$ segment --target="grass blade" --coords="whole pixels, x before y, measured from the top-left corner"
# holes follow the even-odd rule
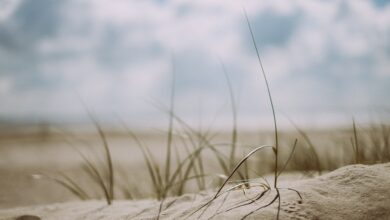
[[[273,149],[275,148],[272,146],[267,145],[263,145],[263,146],[258,147],[253,150],[244,157],[236,166],[233,170],[228,177],[220,187],[213,198],[215,199],[221,191],[226,184],[227,184],[230,179],[234,174],[241,166],[244,162],[245,162],[255,153],[260,150],[270,147]]]
[[[295,139],[293,147],[291,153],[290,153],[288,158],[284,165],[278,174],[278,176],[284,171],[291,159],[295,151],[297,145],[298,139]]]
[[[229,157],[230,163],[230,169],[233,169],[235,162],[235,158],[237,139],[237,112],[236,105],[235,101],[233,88],[228,74],[225,66],[223,62],[221,61],[220,60],[225,77],[227,83],[230,96],[231,107],[232,111],[233,124],[232,131],[232,141],[231,145],[230,158]]]
[[[73,194],[79,198],[79,199],[84,200],[89,198],[82,192],[78,190],[78,187],[76,187],[71,183],[69,183],[65,181],[58,178],[47,176],[45,174],[45,177],[57,183],[67,189]]]
[[[170,100],[170,108],[169,121],[167,139],[167,151],[166,156],[165,175],[165,182],[168,182],[170,174],[171,160],[171,151],[173,138],[173,121],[174,123],[173,116],[174,109],[175,91],[175,61],[173,56],[172,58],[172,76]]]
[[[361,162],[360,159],[359,145],[358,141],[358,137],[357,133],[356,124],[354,118],[353,119],[353,126],[354,142],[355,157],[355,161],[356,163],[360,163]]]
[[[274,149],[275,151],[275,174],[274,187],[276,188],[277,187],[277,183],[278,163],[278,151],[279,147],[278,140],[278,132],[276,116],[275,110],[269,84],[267,78],[260,56],[259,51],[257,46],[252,28],[246,11],[244,8],[244,12],[247,24],[250,32],[253,45],[255,49],[258,60],[258,62],[261,68],[261,72],[265,82],[268,96],[272,111],[273,118],[274,124],[275,147]]]

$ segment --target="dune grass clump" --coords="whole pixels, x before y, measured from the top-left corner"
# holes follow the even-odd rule
[[[84,153],[74,146],[72,142],[65,140],[78,154],[81,157],[84,164],[82,168],[87,175],[91,178],[93,183],[98,187],[105,200],[108,205],[111,205],[114,198],[114,174],[113,161],[111,156],[111,152],[109,146],[105,133],[100,125],[94,116],[87,110],[89,116],[98,132],[98,135],[103,146],[104,153],[105,159],[105,164],[103,167],[89,159]],[[67,189],[81,200],[91,199],[92,197],[88,194],[87,190],[83,188],[81,184],[76,181],[76,179],[69,176],[64,173],[59,172],[59,178],[54,176],[46,175],[45,176],[50,179],[59,184]]]
[[[205,177],[207,176],[204,170],[204,163],[202,153],[205,149],[211,151],[215,157],[223,173],[224,178],[222,184],[210,201],[198,209],[197,211],[207,207],[210,203],[222,195],[232,190],[242,187],[250,187],[251,183],[248,172],[247,160],[256,153],[264,149],[272,149],[274,156],[273,170],[274,174],[273,187],[267,182],[259,183],[265,190],[259,194],[256,198],[229,208],[229,210],[253,203],[255,201],[261,199],[263,195],[270,190],[276,190],[276,197],[267,205],[256,209],[246,215],[247,216],[273,203],[278,200],[278,208],[277,218],[279,218],[280,204],[280,194],[278,184],[278,178],[285,169],[290,161],[297,145],[297,138],[294,142],[291,153],[283,166],[279,168],[279,159],[280,155],[277,119],[274,105],[268,80],[263,66],[250,22],[246,12],[244,11],[245,16],[252,40],[261,72],[261,74],[266,86],[268,97],[272,112],[274,129],[274,145],[265,145],[254,149],[245,156],[236,164],[237,144],[238,135],[237,126],[237,113],[233,89],[225,67],[221,61],[229,91],[233,121],[231,135],[231,141],[228,145],[230,148],[228,157],[217,148],[221,147],[212,143],[210,138],[212,137],[208,131],[204,133],[198,131],[188,124],[177,115],[174,110],[175,88],[175,76],[174,63],[173,61],[172,87],[171,87],[169,108],[166,110],[169,116],[166,145],[165,162],[164,166],[160,166],[150,148],[132,131],[125,124],[126,132],[135,142],[142,153],[152,185],[155,198],[161,201],[157,219],[158,219],[163,208],[164,201],[167,196],[177,196],[182,194],[186,183],[190,180],[195,180],[198,186],[199,190],[205,189]],[[86,157],[80,152],[79,152],[87,166],[86,172],[91,176],[101,189],[106,198],[107,204],[110,204],[114,198],[114,172],[110,150],[105,135],[103,131],[95,119],[91,116],[104,147],[107,165],[105,175]],[[65,177],[65,181],[59,183],[67,188],[83,199],[87,197],[85,192],[71,179]],[[182,159],[176,147],[174,137],[176,134],[182,142],[187,155]],[[229,183],[236,173],[240,178],[240,182],[224,192],[224,187]],[[241,165],[245,165],[245,173],[240,172]],[[175,126],[181,127],[176,131]],[[190,147],[185,143],[190,142]]]
[[[168,129],[166,133],[166,146],[165,163],[162,167],[153,152],[147,144],[139,137],[122,121],[123,126],[128,137],[132,139],[141,152],[152,184],[153,197],[163,202],[167,196],[179,196],[183,194],[188,181],[195,181],[199,190],[206,189],[205,177],[219,176],[219,179],[225,179],[229,173],[229,169],[235,157],[235,151],[237,139],[237,134],[236,123],[234,119],[232,131],[232,144],[226,144],[232,147],[229,157],[225,156],[219,148],[225,146],[217,144],[213,144],[211,140],[213,136],[210,129],[204,132],[195,129],[176,114],[174,108],[175,88],[174,90],[175,76],[173,73],[172,85],[169,108],[166,111],[169,117]],[[66,140],[69,145],[79,154],[84,162],[83,168],[87,174],[100,189],[105,198],[107,204],[111,204],[114,197],[114,188],[119,186],[114,186],[114,172],[119,173],[113,169],[110,148],[105,133],[98,122],[86,108],[89,115],[93,122],[103,146],[106,163],[105,167],[100,166],[91,160],[71,142]],[[51,179],[66,188],[79,198],[83,200],[92,198],[82,186],[77,183],[76,179],[59,172],[60,178],[51,177]],[[222,175],[205,174],[202,152],[207,150],[211,151],[222,170]],[[186,153],[184,157],[178,152],[179,150],[176,145],[177,138]],[[227,74],[228,90],[232,92],[232,106],[235,106],[234,102],[232,89]],[[122,187],[122,191],[126,194],[128,198],[133,198],[132,193]],[[240,177],[244,177],[243,173],[239,172]],[[235,110],[233,107],[232,111],[235,116]],[[175,126],[181,128],[175,130]],[[117,175],[123,175],[123,171]]]
[[[254,48],[256,52],[258,62],[261,72],[264,81],[266,86],[268,98],[271,108],[272,112],[274,129],[274,145],[264,145],[256,148],[249,153],[243,158],[238,163],[230,173],[229,175],[211,199],[206,203],[202,205],[193,212],[189,214],[189,217],[202,210],[203,210],[198,217],[199,218],[203,215],[211,203],[219,197],[224,194],[236,189],[240,188],[244,185],[248,187],[250,183],[248,180],[244,180],[243,183],[237,184],[223,192],[222,191],[231,178],[238,170],[251,156],[260,151],[269,148],[273,150],[274,156],[274,178],[273,187],[267,182],[259,184],[265,189],[255,197],[227,209],[222,212],[225,212],[247,205],[251,204],[262,198],[266,193],[273,189],[276,191],[276,196],[267,204],[263,206],[258,207],[245,215],[240,219],[244,219],[252,214],[264,208],[269,206],[278,200],[278,210],[276,215],[276,219],[279,219],[281,204],[280,190],[283,189],[278,187],[278,178],[287,166],[291,159],[297,145],[297,139],[295,139],[293,147],[291,152],[287,160],[281,170],[279,167],[279,140],[276,114],[274,104],[271,93],[271,91],[263,65],[255,39],[251,24],[244,8],[244,13]],[[286,190],[291,190],[295,191],[298,195],[301,202],[302,198],[298,191],[289,188]],[[215,215],[219,214],[217,212]]]
[[[128,128],[126,129],[141,151],[147,166],[149,175],[152,181],[152,189],[154,190],[156,199],[163,201],[168,196],[178,196],[183,194],[186,183],[191,180],[195,180],[199,190],[204,190],[206,186],[205,182],[205,178],[211,174],[205,174],[202,152],[209,149],[215,154],[218,161],[224,171],[228,171],[227,161],[220,152],[211,142],[212,136],[209,129],[207,132],[198,131],[187,123],[175,113],[175,65],[173,59],[172,66],[172,81],[169,107],[157,106],[169,115],[168,129],[166,133],[166,143],[165,166],[160,166],[154,156],[152,151]],[[175,144],[178,138],[186,154],[183,158],[180,155],[179,150]],[[175,130],[175,126],[180,128]]]
[[[353,159],[353,163],[366,164],[381,163],[390,162],[390,125],[383,123],[373,124],[369,127],[359,127],[359,128],[354,118],[352,121],[352,125],[350,141],[350,146],[352,147]]]

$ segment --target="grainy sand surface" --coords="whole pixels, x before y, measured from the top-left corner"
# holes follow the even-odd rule
[[[280,186],[281,202],[280,219],[328,219],[341,220],[352,219],[356,220],[379,219],[390,219],[390,163],[369,166],[363,165],[354,165],[343,167],[330,173],[311,179],[291,181],[281,181]],[[239,207],[235,208],[238,204],[250,201],[264,190],[259,187],[252,187],[246,190],[236,190],[221,196],[210,204],[207,210],[203,209],[190,216],[188,215],[210,200],[215,192],[209,191],[196,194],[187,194],[180,197],[169,198],[164,203],[160,219],[243,219],[246,215],[247,219],[276,219],[277,207],[277,202],[265,208],[258,210],[269,202],[276,196],[276,191],[272,190],[261,199]],[[10,220],[23,215],[30,215],[37,216],[43,219],[73,220],[90,219],[112,219],[116,220],[129,219],[156,219],[160,203],[154,200],[139,200],[137,201],[114,201],[114,205],[108,206],[102,201],[69,202],[38,206],[8,209],[0,211],[0,218]],[[296,192],[287,188],[296,190],[302,195],[302,201]]]

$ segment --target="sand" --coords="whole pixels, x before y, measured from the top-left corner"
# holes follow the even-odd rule
[[[311,179],[292,181],[281,181],[280,186],[281,204],[280,219],[332,219],[339,220],[353,219],[357,220],[378,219],[390,219],[390,163],[374,165],[353,165],[344,167],[324,175]],[[254,186],[245,190],[235,190],[222,195],[211,203],[207,210],[203,209],[190,216],[194,211],[210,200],[216,191],[206,191],[196,194],[187,194],[180,197],[167,198],[164,204],[160,219],[243,219],[276,219],[278,205],[277,201],[271,205],[260,210],[256,210],[273,200],[276,194],[276,190],[269,191],[259,200],[237,208],[232,208],[239,204],[248,201],[263,192],[263,188]],[[0,218],[10,220],[25,215],[37,216],[42,219],[74,220],[91,219],[156,219],[160,202],[153,200],[139,200],[135,201],[114,201],[113,205],[108,206],[102,201],[90,201],[70,202],[38,206],[0,210]],[[287,188],[293,189],[299,192],[302,197],[301,200],[296,192]]]

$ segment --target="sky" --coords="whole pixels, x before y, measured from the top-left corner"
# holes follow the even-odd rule
[[[114,123],[124,119],[133,126],[156,127],[166,124],[168,116],[161,106],[169,106],[170,94],[173,83],[175,90],[175,113],[185,120],[203,126],[225,127],[231,125],[232,112],[227,81],[222,68],[223,62],[232,84],[238,115],[239,126],[246,128],[267,127],[272,126],[272,114],[264,83],[243,11],[247,11],[268,79],[280,126],[288,124],[288,118],[297,123],[317,127],[338,125],[351,122],[353,116],[359,123],[386,117],[390,111],[388,96],[390,92],[390,4],[384,0],[371,1],[361,0],[348,1],[264,0],[200,0],[194,1],[170,0],[0,0],[0,121],[51,122],[76,122],[89,121],[85,108],[89,109],[101,120]]]

